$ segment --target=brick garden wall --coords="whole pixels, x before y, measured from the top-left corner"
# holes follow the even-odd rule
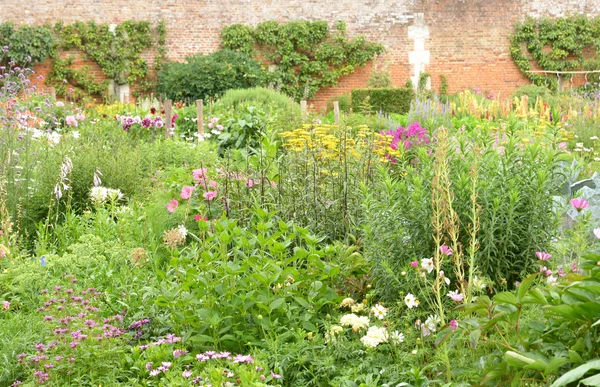
[[[209,53],[219,49],[220,29],[233,23],[256,24],[268,20],[323,19],[333,24],[337,19],[346,21],[350,35],[360,34],[385,45],[394,85],[401,86],[421,71],[429,72],[433,89],[439,89],[441,73],[447,76],[450,93],[471,87],[495,94],[507,95],[517,87],[528,82],[518,70],[510,58],[508,36],[513,29],[514,23],[528,16],[546,16],[557,17],[572,14],[600,15],[600,0],[332,0],[141,0],[0,0],[0,22],[11,20],[17,24],[37,24],[94,20],[100,23],[118,23],[129,19],[154,21],[165,20],[167,27],[168,58],[181,61],[185,56],[196,53]],[[349,93],[351,89],[366,86],[372,66],[368,66],[340,80],[338,87],[321,90],[312,103],[321,108],[331,97]],[[43,65],[36,68],[43,73],[48,67]]]

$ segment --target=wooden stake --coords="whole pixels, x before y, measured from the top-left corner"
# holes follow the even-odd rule
[[[56,89],[54,87],[50,87],[49,90],[50,95],[53,100],[56,100]]]
[[[338,125],[339,125],[340,121],[340,114],[339,105],[339,101],[333,101],[334,115],[335,124]]]
[[[168,99],[164,101],[165,119],[165,138],[168,138],[167,139],[171,137],[172,111],[172,101]]]
[[[199,138],[204,135],[203,116],[203,100],[199,99],[201,100],[196,100],[197,114],[197,125]]]

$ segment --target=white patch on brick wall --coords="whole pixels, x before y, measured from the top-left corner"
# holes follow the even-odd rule
[[[408,37],[414,41],[413,51],[409,51],[409,63],[413,69],[411,78],[413,87],[417,88],[420,76],[425,70],[425,66],[430,63],[430,52],[425,49],[425,41],[429,36],[429,30],[424,21],[424,14],[422,13],[415,14],[413,25],[408,27]]]
[[[525,2],[524,9],[526,15],[538,18],[541,17],[565,17],[571,15],[578,15],[596,16],[600,11],[600,2],[597,0],[564,0],[558,1],[554,0],[535,1]]]

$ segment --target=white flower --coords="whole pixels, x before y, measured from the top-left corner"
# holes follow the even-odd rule
[[[405,296],[404,301],[406,305],[409,309],[411,309],[418,306],[419,304],[419,302],[413,294],[410,293]]]
[[[397,344],[404,342],[404,335],[401,333],[397,331],[394,331],[391,335],[391,337],[390,338],[392,343]]]
[[[348,298],[343,299],[340,305],[340,308],[347,308],[352,307],[355,303],[355,301],[351,298],[348,297]]]
[[[348,314],[340,317],[340,325],[345,326],[351,326],[354,332],[356,332],[362,329],[366,329],[369,325],[369,318],[366,316],[358,316],[354,314]]]
[[[450,279],[449,279],[444,275],[444,271],[440,271],[439,275],[441,280],[442,280],[447,284],[445,285],[450,285]]]
[[[362,336],[361,341],[366,347],[373,348],[380,344],[388,341],[388,333],[386,329],[382,327],[372,326],[368,330],[366,336]]]
[[[43,131],[34,128],[33,131],[32,138],[37,139],[43,137],[45,133]]]
[[[593,232],[597,239],[600,239],[600,228],[595,228],[593,231]]]
[[[365,304],[363,303],[359,303],[351,306],[351,309],[352,313],[360,313],[364,311],[365,309]]]
[[[425,258],[421,260],[421,267],[427,271],[429,273],[431,273],[434,269],[433,259],[431,258]]]
[[[105,202],[107,198],[108,192],[107,188],[103,187],[92,187],[91,191],[90,192],[90,197],[92,201],[96,206]]]
[[[184,225],[179,225],[177,229],[180,234],[182,238],[186,238],[188,231]]]
[[[415,355],[417,354],[417,350],[416,349],[411,352],[414,356]]]
[[[598,137],[597,136],[594,136],[590,137],[590,140],[598,140]]]
[[[387,308],[383,307],[383,305],[379,304],[377,304],[371,308],[371,314],[372,314],[377,318],[381,320],[386,316],[387,312]]]
[[[341,326],[335,325],[330,328],[329,332],[325,333],[325,340],[327,343],[331,342],[336,341],[336,336],[341,335],[339,334],[343,333],[343,329]]]
[[[485,282],[482,280],[477,277],[479,276],[475,276],[473,280],[473,285],[477,288],[481,290],[483,290],[486,286]]]
[[[552,275],[551,274],[548,278],[547,276],[547,283],[551,285],[556,285],[558,278]]]
[[[123,195],[121,191],[118,189],[114,189],[108,188],[107,191],[107,198],[111,200],[112,201],[114,201],[122,199]]]
[[[423,336],[427,336],[436,331],[437,327],[437,326],[440,322],[439,318],[435,315],[430,315],[423,325],[422,323],[421,325],[421,329]]]
[[[577,144],[576,142],[576,147],[581,148],[585,147],[584,146],[582,142],[578,142]]]
[[[61,136],[59,133],[55,132],[50,132],[52,133],[48,133],[47,136],[48,142],[51,147],[60,143]]]
[[[80,133],[77,131],[73,131],[72,133],[71,131],[72,137],[77,139],[80,138]]]

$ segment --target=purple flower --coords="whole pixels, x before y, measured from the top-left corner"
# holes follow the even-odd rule
[[[245,355],[239,354],[235,356],[233,360],[233,363],[245,363],[250,364],[254,362],[253,358],[249,355]]]
[[[188,353],[188,351],[183,349],[178,349],[174,351],[173,352],[173,357],[176,358],[177,358],[184,355]]]
[[[145,367],[146,367],[147,370],[150,371],[153,369],[152,363],[151,362],[147,362]]]

